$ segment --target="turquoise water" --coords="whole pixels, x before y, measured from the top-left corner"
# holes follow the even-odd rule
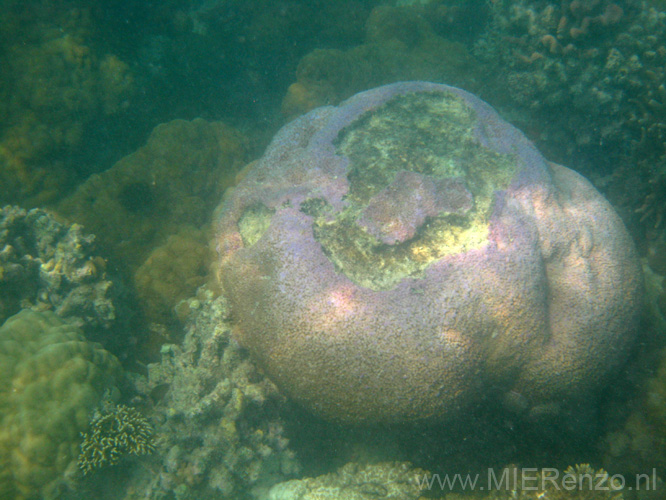
[[[323,498],[615,498],[601,488],[583,492],[575,481],[592,470],[617,474],[609,484],[626,498],[657,498],[666,467],[666,363],[662,354],[666,311],[666,203],[666,4],[656,0],[548,0],[295,1],[204,0],[153,2],[50,0],[1,0],[0,8],[0,263],[0,498],[204,499]],[[333,111],[316,111],[288,133],[282,128],[321,106],[335,106],[360,92],[400,81],[427,81],[459,87],[481,98],[527,137],[546,159],[582,174],[609,202],[628,234],[633,274],[613,273],[625,264],[613,256],[620,237],[588,236],[611,234],[606,213],[590,210],[590,194],[567,201],[560,184],[542,204],[532,201],[530,217],[551,203],[564,208],[532,233],[577,234],[565,246],[534,239],[528,273],[526,257],[515,258],[522,281],[500,296],[514,304],[529,295],[533,281],[543,286],[541,313],[529,313],[475,294],[481,281],[499,288],[511,271],[458,288],[453,316],[492,311],[492,323],[442,331],[443,344],[480,353],[465,366],[465,383],[451,377],[439,390],[455,408],[437,411],[387,384],[363,401],[365,374],[341,392],[330,388],[359,369],[350,362],[361,351],[368,380],[384,380],[392,370],[352,343],[348,352],[309,347],[275,367],[295,340],[288,336],[303,325],[314,339],[359,304],[351,289],[332,285],[327,296],[303,293],[275,270],[280,252],[237,258],[234,252],[270,241],[288,255],[302,255],[301,241],[277,232],[272,216],[297,208],[315,223],[313,234],[335,276],[359,283],[367,266],[380,266],[384,276],[396,269],[419,285],[430,262],[449,256],[442,241],[466,256],[490,242],[483,230],[503,198],[488,198],[476,169],[465,181],[434,179],[442,171],[459,171],[468,154],[443,140],[430,155],[434,123],[461,118],[444,113],[434,122],[408,119],[415,158],[388,151],[386,136],[362,136],[357,142],[374,151],[372,174],[362,173],[360,154],[350,146],[352,193],[336,199],[341,186],[319,171],[304,185],[310,167],[328,154],[299,150],[329,120]],[[553,311],[553,298],[580,285],[569,273],[553,281],[560,261],[595,283],[608,278],[621,301],[587,291],[568,303],[570,331],[588,332],[577,320],[579,308],[612,311],[587,334],[567,338],[561,358],[518,347],[495,357],[489,340],[539,327]],[[429,190],[442,185],[458,196],[475,196],[473,216],[442,198],[428,205]],[[527,366],[538,366],[539,379],[572,381],[531,390],[520,384]],[[405,362],[407,372],[423,374],[436,364],[427,354]],[[410,182],[405,189],[377,158],[392,157]],[[435,324],[425,315],[405,320],[400,330],[425,331]],[[289,370],[301,363],[312,367],[304,384],[291,385]],[[413,286],[408,306],[430,303],[429,288]],[[520,190],[494,173],[492,183],[520,201]],[[589,360],[569,375],[567,361],[590,348]],[[527,343],[560,342],[550,326]],[[360,423],[343,417],[346,403],[367,416]],[[629,290],[633,279],[645,285],[643,306]],[[460,144],[478,140],[462,120]],[[607,335],[599,357],[587,338]],[[410,408],[409,417],[388,418],[390,407]],[[591,466],[570,470],[571,493],[559,481],[569,466]],[[334,146],[355,129],[345,122]],[[591,262],[612,255],[599,273]],[[510,147],[500,153],[517,159],[522,153]],[[384,126],[370,111],[361,120]],[[257,188],[274,189],[279,194],[255,195]],[[414,185],[420,201],[406,201]],[[408,309],[397,303],[381,311]],[[352,200],[339,220],[337,209]],[[502,242],[518,241],[519,231]]]

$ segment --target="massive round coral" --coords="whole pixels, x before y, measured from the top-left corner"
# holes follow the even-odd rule
[[[632,241],[611,206],[583,177],[564,167],[548,163],[528,140],[485,103],[462,90],[434,83],[396,83],[358,94],[338,106],[318,108],[281,129],[262,158],[250,167],[241,183],[227,195],[219,210],[218,239],[221,283],[232,304],[238,338],[281,389],[301,404],[330,419],[351,422],[396,422],[449,419],[474,402],[494,398],[527,415],[551,414],[567,402],[592,395],[625,358],[633,336],[642,294],[641,275]]]

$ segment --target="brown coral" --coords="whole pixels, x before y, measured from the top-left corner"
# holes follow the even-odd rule
[[[191,121],[177,120],[156,126],[148,139],[147,144],[134,153],[122,159],[106,172],[91,177],[72,195],[59,205],[59,212],[71,220],[82,224],[97,234],[101,242],[131,274],[142,264],[150,252],[169,235],[175,233],[183,226],[200,227],[206,223],[222,192],[234,182],[235,175],[245,160],[246,151],[244,138],[234,129],[220,122],[209,123],[201,119]]]
[[[125,108],[134,91],[134,81],[128,66],[115,55],[100,55],[92,48],[90,15],[87,9],[65,9],[48,13],[34,12],[24,6],[3,9],[3,13],[8,14],[10,21],[0,25],[0,37],[13,30],[12,22],[24,30],[6,38],[11,41],[3,48],[3,75],[0,81],[0,96],[5,104],[0,123],[0,194],[6,202],[21,202],[25,204],[40,204],[52,200],[61,194],[72,180],[74,166],[60,154],[80,147],[85,128],[100,115],[111,115]]]

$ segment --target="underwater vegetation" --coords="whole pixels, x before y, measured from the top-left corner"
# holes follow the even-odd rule
[[[522,418],[537,419],[557,415],[572,401],[590,400],[614,369],[623,363],[633,340],[642,302],[642,276],[634,246],[620,219],[601,195],[580,174],[546,161],[528,140],[480,100],[458,88],[410,81],[362,92],[336,107],[318,108],[280,130],[262,159],[250,166],[240,183],[226,197],[218,212],[219,277],[237,323],[237,338],[280,389],[310,410],[333,420],[357,423],[424,421],[456,418],[479,398],[499,401]]]

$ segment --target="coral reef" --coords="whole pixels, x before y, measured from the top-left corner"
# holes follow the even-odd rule
[[[601,443],[604,462],[607,466],[626,474],[640,474],[656,469],[662,477],[666,471],[666,461],[663,456],[666,446],[663,428],[656,425],[654,420],[646,415],[646,400],[660,396],[659,390],[653,394],[651,392],[657,384],[664,382],[660,379],[656,379],[650,382],[652,389],[648,389],[647,398],[641,398],[634,402],[633,409],[621,428],[611,431],[606,435]],[[661,401],[652,401],[651,405],[653,410],[662,404]],[[662,407],[659,411],[663,411]]]
[[[98,54],[91,40],[94,29],[90,17],[90,7],[82,8],[69,4],[59,8],[46,2],[38,8],[32,8],[30,3],[10,1],[3,8],[3,21],[0,25],[0,37],[8,41],[0,47],[4,70],[0,79],[0,99],[3,103],[0,124],[0,196],[4,203],[38,204],[50,201],[59,196],[73,179],[73,172],[78,166],[72,162],[73,152],[82,147],[86,128],[101,116],[113,115],[126,108],[134,89],[133,78],[127,65],[113,54]]]
[[[273,484],[297,474],[299,466],[283,434],[283,427],[279,412],[284,400],[273,385],[257,370],[244,351],[231,341],[228,308],[225,300],[202,287],[196,297],[183,302],[180,306],[182,316],[188,316],[187,333],[182,346],[166,345],[162,348],[162,362],[149,366],[149,378],[141,390],[159,401],[154,410],[155,432],[160,436],[153,459],[153,467],[159,468],[159,474],[151,472],[132,478],[132,490],[142,492],[138,498],[161,498],[165,492],[172,492],[178,500],[195,499],[239,498],[251,492],[255,494]]]
[[[339,103],[343,99],[363,90],[399,80],[422,80],[449,83],[469,87],[474,75],[471,58],[461,43],[449,41],[437,35],[425,18],[410,7],[381,6],[374,8],[366,24],[366,43],[347,50],[333,49],[317,49],[304,56],[298,65],[295,82],[290,86],[282,104],[283,115],[293,117],[322,105]]]
[[[494,67],[499,86],[510,95],[511,103],[537,112],[536,120],[544,113],[566,106],[568,113],[561,121],[553,116],[565,137],[552,138],[562,144],[568,143],[570,150],[588,145],[618,142],[637,138],[623,135],[629,132],[622,127],[622,114],[631,108],[620,109],[627,97],[634,95],[641,68],[636,50],[641,54],[649,47],[631,45],[638,42],[639,33],[629,30],[627,14],[633,14],[635,2],[619,2],[624,6],[605,0],[598,2],[567,2],[562,4],[546,2],[492,2],[492,18],[488,33],[476,44],[476,53]],[[659,19],[646,13],[650,19]],[[497,91],[497,100],[502,98]]]
[[[97,410],[90,422],[90,431],[82,434],[81,451],[78,458],[78,465],[84,475],[101,468],[114,465],[118,463],[129,455],[139,456],[152,453],[155,449],[153,443],[153,429],[145,417],[135,409],[121,404],[102,411]]]
[[[70,220],[81,224],[96,234],[112,260],[129,282],[135,283],[139,301],[148,319],[161,325],[173,323],[172,309],[177,301],[192,293],[202,283],[207,252],[202,241],[206,237],[196,229],[205,226],[222,192],[234,182],[237,171],[245,160],[245,141],[239,133],[224,124],[196,119],[192,121],[177,120],[157,126],[151,134],[146,145],[120,161],[106,172],[92,176],[58,206],[58,212]]]
[[[29,307],[38,310],[53,310],[58,316],[73,321],[89,335],[99,336],[124,323],[119,310],[118,290],[106,274],[106,261],[96,253],[95,236],[85,233],[79,224],[68,225],[58,221],[49,213],[40,209],[24,210],[20,208],[8,206],[0,210],[0,323],[23,308]]]
[[[592,403],[595,392],[625,360],[634,336],[642,300],[642,276],[632,241],[612,208],[583,177],[564,167],[547,163],[533,145],[482,101],[457,88],[422,82],[408,82],[385,86],[356,95],[338,107],[318,108],[281,129],[264,155],[225,198],[218,212],[219,275],[238,325],[236,336],[283,392],[320,415],[347,422],[399,422],[453,418],[475,402],[502,399],[506,409],[531,420],[557,415],[569,402]],[[424,196],[411,205],[401,202],[406,218],[382,210],[384,193],[400,175],[408,175]],[[450,191],[447,203],[436,202],[438,188]],[[372,219],[379,236],[363,222]]]
[[[122,372],[118,360],[99,345],[86,341],[79,329],[64,322],[51,312],[36,312],[24,310],[8,319],[0,328],[0,456],[0,497],[18,500],[59,498],[60,487],[75,474],[81,436],[89,427],[89,415],[105,397],[113,399],[118,396],[118,386]]]
[[[278,484],[272,487],[267,496],[268,500],[369,500],[380,498],[391,500],[416,500],[421,498],[420,480],[428,474],[422,470],[413,467],[408,463],[391,463],[369,464],[363,465],[350,462],[335,472],[314,478],[297,479]]]
[[[647,2],[636,0],[614,0],[556,2],[519,0],[490,2],[491,18],[486,35],[476,42],[474,53],[484,62],[492,82],[483,89],[484,97],[507,109],[515,123],[531,131],[532,137],[554,154],[559,161],[575,161],[578,167],[610,179],[606,191],[614,192],[614,202],[628,206],[625,216],[648,226],[659,225],[663,213],[657,200],[663,193],[663,180],[655,175],[666,160],[664,119],[666,115],[666,89],[663,83],[666,77],[666,13]],[[627,182],[632,182],[632,189],[626,190]]]
[[[631,366],[628,371],[630,387],[629,394],[624,401],[607,420],[606,434],[600,444],[606,467],[628,474],[639,474],[656,467],[662,477],[666,475],[666,353],[664,347],[664,339],[666,335],[666,267],[664,263],[664,235],[648,242],[647,255],[642,261],[645,278],[646,298],[641,330],[643,331],[639,350],[632,354]]]
[[[655,291],[664,294],[663,277],[657,277],[646,267],[647,296],[647,320],[644,327],[654,336],[646,340],[646,348],[650,352],[641,356],[635,355],[636,359],[633,363],[642,365],[632,370],[634,392],[628,402],[621,410],[620,418],[609,419],[607,432],[600,444],[606,467],[628,474],[642,474],[655,468],[662,478],[666,473],[666,406],[666,352],[663,348],[663,337],[666,330],[666,319],[655,303]]]

